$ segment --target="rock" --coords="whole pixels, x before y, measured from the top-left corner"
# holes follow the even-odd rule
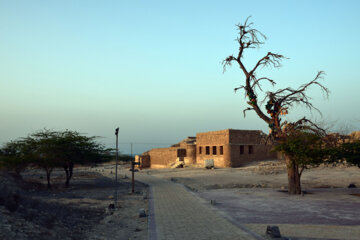
[[[212,159],[206,159],[204,162],[204,166],[207,170],[208,169],[214,168],[214,160]]]
[[[139,216],[140,218],[145,217],[147,216],[144,208],[140,208],[139,211]]]
[[[355,184],[352,183],[348,185],[348,188],[357,188]]]
[[[280,231],[278,226],[269,226],[268,224],[266,231],[266,235],[272,238],[281,238],[281,236]]]

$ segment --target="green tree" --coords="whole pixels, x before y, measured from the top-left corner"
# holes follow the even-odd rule
[[[62,159],[59,158],[58,153],[59,149],[58,142],[58,132],[54,131],[46,130],[39,131],[30,135],[22,140],[27,146],[32,149],[31,156],[32,154],[32,161],[33,165],[45,170],[48,188],[51,188],[50,178],[54,168],[61,167],[62,163]]]
[[[253,23],[249,22],[247,18],[244,24],[238,24],[237,26],[239,33],[237,40],[239,47],[237,54],[228,56],[223,62],[224,72],[227,66],[231,66],[234,63],[238,65],[245,77],[244,84],[234,89],[236,91],[244,89],[245,98],[249,98],[247,102],[248,106],[243,112],[245,117],[246,111],[254,111],[259,117],[268,124],[270,131],[269,137],[273,139],[275,143],[286,144],[289,135],[288,130],[293,129],[309,131],[319,135],[324,135],[325,131],[305,117],[293,122],[282,121],[285,116],[296,106],[301,105],[306,107],[310,110],[316,109],[320,114],[320,111],[311,104],[311,98],[306,94],[311,86],[316,86],[320,88],[327,97],[329,90],[319,82],[323,78],[324,72],[321,71],[317,73],[314,79],[297,88],[293,88],[289,87],[266,92],[260,101],[260,95],[263,91],[263,83],[268,82],[274,86],[277,82],[268,77],[259,76],[259,69],[266,67],[272,67],[277,68],[281,66],[281,60],[286,59],[283,55],[276,53],[268,52],[251,67],[246,66],[243,60],[245,52],[250,49],[257,48],[264,44],[263,40],[266,40],[266,36],[253,27]],[[301,194],[300,176],[298,171],[299,167],[294,157],[285,153],[285,157],[288,171],[288,188],[289,194]],[[263,102],[266,108],[261,107]]]
[[[21,172],[25,170],[33,161],[33,155],[31,154],[32,150],[30,146],[26,144],[23,140],[14,140],[16,141],[11,141],[5,144],[0,151],[0,167],[7,170],[8,171],[13,171],[18,178],[21,178]]]
[[[301,191],[301,178],[303,171],[311,167],[316,167],[323,163],[327,156],[328,152],[324,146],[324,137],[311,131],[302,130],[288,129],[287,132],[287,137],[285,138],[274,147],[272,150],[282,152],[286,156],[291,159],[291,163],[287,167],[295,172],[295,176],[299,178],[295,180],[300,183],[294,187],[300,187],[300,189],[295,189],[296,192]],[[289,178],[293,175],[289,175]],[[288,180],[291,181],[291,179]]]
[[[353,142],[343,143],[341,147],[342,147],[342,156],[346,161],[349,164],[355,165],[359,167],[360,169],[360,141],[355,141]]]
[[[55,138],[57,142],[56,147],[56,156],[60,161],[65,172],[66,176],[65,186],[68,187],[71,179],[73,175],[73,169],[75,164],[86,165],[92,165],[103,162],[109,161],[111,160],[111,156],[108,149],[106,149],[95,141],[97,137],[93,136],[91,137],[83,136],[77,132],[68,130],[63,132],[57,132]]]
[[[360,140],[353,140],[355,141],[343,142],[332,147],[328,149],[328,154],[329,158],[328,163],[331,164],[337,165],[338,164],[343,164],[345,163],[349,165],[354,165],[359,167],[360,169]]]
[[[1,151],[0,162],[4,167],[21,170],[30,164],[37,167],[45,170],[47,178],[48,189],[51,187],[50,179],[53,169],[60,167],[64,169],[66,175],[65,186],[68,187],[73,174],[73,169],[75,164],[86,165],[91,165],[112,160],[111,159],[110,150],[105,148],[104,146],[96,142],[96,137],[90,137],[84,136],[75,131],[51,131],[45,129],[32,134],[22,139],[5,144]]]

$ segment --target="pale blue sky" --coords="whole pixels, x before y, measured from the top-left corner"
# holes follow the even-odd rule
[[[267,125],[250,112],[245,120],[241,112],[246,105],[242,93],[234,94],[233,89],[245,80],[235,65],[223,75],[221,61],[237,50],[235,25],[251,15],[256,28],[263,32],[269,39],[261,49],[246,53],[245,61],[250,66],[260,57],[270,51],[289,57],[280,69],[263,70],[262,74],[275,78],[280,86],[290,86],[295,87],[312,79],[319,69],[327,73],[324,83],[331,91],[329,100],[325,100],[316,88],[311,92],[315,105],[322,111],[325,122],[351,123],[356,129],[360,129],[360,97],[359,48],[360,30],[360,1],[169,1],[34,1],[0,0],[0,107],[1,113],[0,144],[43,128],[62,130],[69,129],[92,135],[104,136],[102,141],[110,146],[114,139],[114,128],[120,126],[120,142],[140,142],[173,143],[198,132],[230,128],[241,129],[260,129],[267,132]],[[299,109],[288,115],[291,120],[305,115],[320,121],[321,116]],[[134,152],[145,151],[148,145],[134,145]],[[119,149],[128,152],[128,145],[121,145]]]

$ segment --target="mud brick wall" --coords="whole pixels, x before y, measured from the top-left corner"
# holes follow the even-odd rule
[[[196,145],[194,144],[190,144],[185,146],[186,151],[186,155],[184,159],[186,165],[187,164],[192,164],[196,163]]]
[[[196,163],[203,164],[206,159],[213,159],[215,167],[231,167],[230,157],[229,138],[229,130],[222,130],[220,131],[209,132],[201,133],[196,134]],[[207,150],[208,147],[208,152]],[[201,153],[200,151],[201,148]],[[221,151],[222,148],[222,153]]]
[[[229,140],[231,147],[231,167],[239,167],[256,160],[262,160],[278,158],[276,153],[271,153],[270,151],[272,147],[271,145],[265,145],[262,140],[262,132],[257,130],[236,130],[230,129],[229,134],[230,140]]]
[[[261,131],[253,130],[239,130],[229,129],[229,143],[232,144],[259,144],[261,139]]]
[[[277,158],[276,153],[270,153],[271,146],[262,144],[261,131],[255,130],[240,130],[228,129],[226,130],[202,133],[197,134],[197,138],[196,163],[203,164],[206,159],[214,159],[215,167],[240,167],[252,161]],[[220,152],[222,147],[222,153]]]
[[[150,168],[164,168],[169,167],[170,164],[175,162],[178,156],[177,151],[178,148],[174,147],[169,147],[171,148],[159,148],[153,149],[148,152],[148,154],[150,157]]]
[[[135,165],[135,168],[139,168],[140,169],[145,168],[149,168],[150,166],[150,156],[146,154],[142,154],[144,155],[135,155],[135,163],[140,163],[137,165]]]

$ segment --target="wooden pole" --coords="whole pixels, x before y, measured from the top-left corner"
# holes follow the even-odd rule
[[[134,159],[132,157],[132,143],[130,143],[131,145],[131,157],[132,171],[132,193],[134,193],[134,170],[135,172],[134,165],[135,167]]]
[[[118,161],[118,134],[119,128],[116,128],[115,132],[116,138],[116,161],[115,178],[115,191],[114,202],[114,206],[116,209],[117,201],[117,194],[118,196],[117,192],[118,188],[117,179]]]

